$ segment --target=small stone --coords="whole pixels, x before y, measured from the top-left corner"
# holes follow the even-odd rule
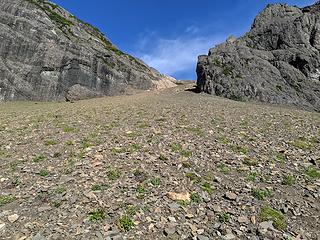
[[[180,205],[179,205],[176,203],[172,203],[168,205],[170,209],[171,212],[175,212],[179,210],[180,209]]]
[[[52,209],[50,206],[43,206],[38,208],[38,212],[42,212],[49,211]]]
[[[213,211],[218,213],[222,212],[222,210],[220,206],[218,205],[213,205],[212,208]]]
[[[103,156],[103,155],[98,154],[94,156],[94,160],[98,161],[102,161],[104,157]]]
[[[189,224],[189,226],[192,232],[194,233],[198,230],[196,226],[192,224]]]
[[[237,199],[237,195],[235,193],[228,191],[230,192],[226,192],[225,197],[230,200],[236,200]]]
[[[219,229],[221,225],[220,223],[215,223],[213,227],[215,229]]]
[[[167,193],[168,197],[172,200],[177,201],[188,201],[192,200],[190,198],[190,196],[191,198],[190,193],[186,192],[184,193],[180,193],[171,192]]]
[[[108,224],[106,224],[103,228],[105,232],[108,232],[110,230],[111,226]]]
[[[242,217],[238,217],[238,222],[241,223],[248,223],[249,221],[249,219],[245,216],[240,216]]]
[[[273,222],[271,221],[264,221],[266,222],[261,222],[259,225],[259,231],[261,234],[265,234],[268,230],[275,230],[273,226]]]
[[[311,192],[317,192],[317,187],[314,185],[307,185],[306,188],[308,190]]]
[[[13,223],[17,221],[19,219],[19,215],[18,214],[14,214],[9,216],[8,217],[9,222]]]
[[[194,215],[192,214],[188,214],[184,217],[186,217],[186,219],[190,219],[194,218]]]
[[[197,234],[201,235],[202,234],[206,231],[203,229],[199,229],[195,232],[197,232]]]
[[[196,239],[201,240],[211,240],[207,237],[202,235],[200,235],[196,237],[198,238]]]
[[[223,239],[226,240],[232,240],[236,238],[233,234],[228,234],[224,236]]]
[[[156,207],[154,211],[156,214],[162,213],[161,212],[161,208],[160,207]]]
[[[253,216],[251,218],[252,225],[253,223],[255,226],[256,222],[256,218],[257,217]]]
[[[175,227],[169,227],[164,229],[164,234],[167,236],[173,235],[176,231]]]
[[[2,231],[5,227],[5,223],[1,223],[3,224],[0,224],[0,231]]]
[[[152,223],[148,226],[148,230],[151,231],[155,228],[155,225]]]
[[[174,217],[168,217],[168,219],[170,222],[174,222],[175,224],[176,220]]]
[[[36,237],[35,235],[32,240],[46,240],[46,238],[39,233],[37,235],[36,233]]]

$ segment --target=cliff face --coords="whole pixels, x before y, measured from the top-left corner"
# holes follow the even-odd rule
[[[55,4],[42,0],[0,0],[0,101],[17,100],[36,100],[45,101],[49,100],[78,99],[98,96],[123,94],[129,89],[150,89],[174,86],[172,79],[159,73],[139,60],[119,50],[96,28],[80,20]]]
[[[314,110],[320,111],[320,2],[312,6],[304,8],[292,7],[283,4],[269,5],[257,16],[250,31],[242,37],[238,39],[231,37],[224,43],[210,49],[208,56],[199,56],[197,68],[198,79],[197,84],[197,90],[236,100],[253,100],[278,104],[286,104]]]

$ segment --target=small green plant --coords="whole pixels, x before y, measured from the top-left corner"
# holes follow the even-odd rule
[[[138,185],[136,189],[136,192],[140,195],[144,195],[146,192],[146,190],[144,186],[142,185]]]
[[[198,204],[202,202],[203,200],[201,196],[200,197],[199,193],[195,192],[192,192],[190,197],[191,201]]]
[[[201,182],[201,177],[196,174],[197,173],[190,172],[188,173],[186,173],[185,176],[189,179],[195,183],[197,183]]]
[[[272,207],[267,206],[261,209],[260,217],[261,221],[272,221],[275,228],[279,230],[285,230],[287,227],[286,221],[284,215],[280,212],[271,208]]]
[[[273,195],[272,191],[268,189],[253,189],[251,193],[253,197],[259,200],[263,200],[268,197],[272,197]]]
[[[210,196],[214,191],[210,183],[208,182],[206,182],[202,184],[202,188],[205,192],[206,191]]]
[[[65,143],[65,145],[70,146],[74,145],[74,142],[71,140],[67,140]]]
[[[222,136],[218,138],[218,142],[222,144],[228,144],[230,142],[226,137]]]
[[[61,194],[65,193],[67,190],[65,187],[60,187],[56,189],[56,193]]]
[[[245,165],[250,166],[257,166],[258,165],[258,161],[256,159],[246,158],[245,158],[243,162]]]
[[[124,231],[129,231],[134,227],[134,223],[132,219],[129,216],[125,215],[120,218],[119,217],[118,224],[120,229]]]
[[[224,223],[226,223],[230,221],[230,214],[225,212],[223,213],[221,213],[218,217],[219,222]]]
[[[33,162],[37,163],[41,162],[45,160],[45,157],[42,155],[37,155],[37,156],[33,158]]]
[[[178,143],[175,143],[171,144],[171,150],[174,152],[180,153],[181,155],[185,157],[189,157],[192,156],[192,152],[185,149],[183,149],[182,145]]]
[[[84,149],[92,146],[91,140],[87,137],[86,137],[81,140],[81,144]]]
[[[224,173],[225,174],[229,174],[230,172],[230,168],[226,165],[222,163],[220,164],[219,164],[218,168],[220,172]]]
[[[297,139],[291,144],[295,147],[303,150],[307,150],[311,148],[312,146],[311,142],[310,144],[309,142],[305,137],[301,137]]]
[[[75,128],[74,127],[66,126],[63,128],[63,131],[66,133],[70,133],[75,131]]]
[[[12,195],[0,195],[0,207],[1,207],[14,201],[15,201],[16,198]]]
[[[191,162],[185,161],[186,162],[182,162],[182,167],[185,168],[192,168],[193,164]]]
[[[248,148],[241,146],[236,145],[232,145],[231,147],[234,152],[236,152],[241,153],[246,155],[247,153],[248,155],[249,150],[248,152]]]
[[[290,175],[285,175],[284,177],[283,175],[282,183],[283,185],[287,185],[291,186],[295,184],[296,178],[294,176]]]
[[[248,175],[247,179],[250,181],[255,182],[257,180],[258,174],[259,173],[252,171],[254,172],[250,172]]]
[[[187,127],[186,130],[199,136],[204,136],[204,131],[199,127]]]
[[[102,209],[97,209],[89,213],[89,220],[93,222],[99,222],[103,221],[106,217],[105,211]]]
[[[60,201],[53,201],[52,204],[55,208],[59,208],[62,204],[62,202]]]
[[[107,170],[107,176],[109,180],[114,181],[120,178],[121,174],[121,172],[117,169],[113,169],[111,168]]]
[[[189,202],[188,201],[178,200],[177,199],[176,203],[181,206],[183,207],[187,207],[189,204]]]
[[[48,170],[44,169],[45,170],[41,170],[39,173],[40,176],[45,177],[49,176],[50,172]]]
[[[278,153],[276,156],[276,158],[279,162],[284,164],[286,161],[286,155],[282,153]]]
[[[142,147],[140,144],[136,144],[136,143],[132,145],[131,148],[131,152],[135,152],[139,151]]]
[[[158,177],[154,177],[156,178],[152,178],[151,181],[150,181],[153,186],[160,186],[161,184],[161,179]]]
[[[165,155],[161,154],[160,153],[159,159],[163,161],[167,161],[168,159]]]
[[[138,208],[136,206],[132,205],[127,205],[126,207],[126,211],[127,215],[132,217],[132,216],[136,215],[137,211],[138,213]]]
[[[91,190],[94,191],[102,191],[108,187],[105,185],[96,184],[92,186]]]
[[[44,144],[47,146],[51,146],[56,145],[59,143],[55,140],[51,139],[47,140],[46,140]]]
[[[313,180],[320,179],[320,171],[319,171],[315,168],[312,166],[311,166],[307,168],[305,172],[305,173],[310,180]]]

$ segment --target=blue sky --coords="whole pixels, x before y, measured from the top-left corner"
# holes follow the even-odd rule
[[[284,1],[268,0],[186,0],[90,0],[52,0],[81,19],[97,27],[116,45],[122,50],[141,59],[161,72],[172,76],[178,79],[196,79],[195,71],[198,54],[207,54],[209,48],[224,41],[230,35],[240,36],[249,30],[254,18],[267,4],[280,2],[292,5],[303,6],[313,4],[316,0],[288,0]]]

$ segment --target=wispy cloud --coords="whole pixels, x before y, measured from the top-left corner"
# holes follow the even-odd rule
[[[193,26],[188,28],[182,36],[170,39],[160,37],[153,33],[151,34],[146,34],[139,43],[139,47],[135,55],[140,58],[149,65],[153,67],[162,73],[170,75],[178,78],[181,77],[185,77],[194,78],[194,74],[198,55],[207,54],[208,50],[216,44],[225,40],[225,36],[221,37],[211,36],[197,36],[198,29]]]

